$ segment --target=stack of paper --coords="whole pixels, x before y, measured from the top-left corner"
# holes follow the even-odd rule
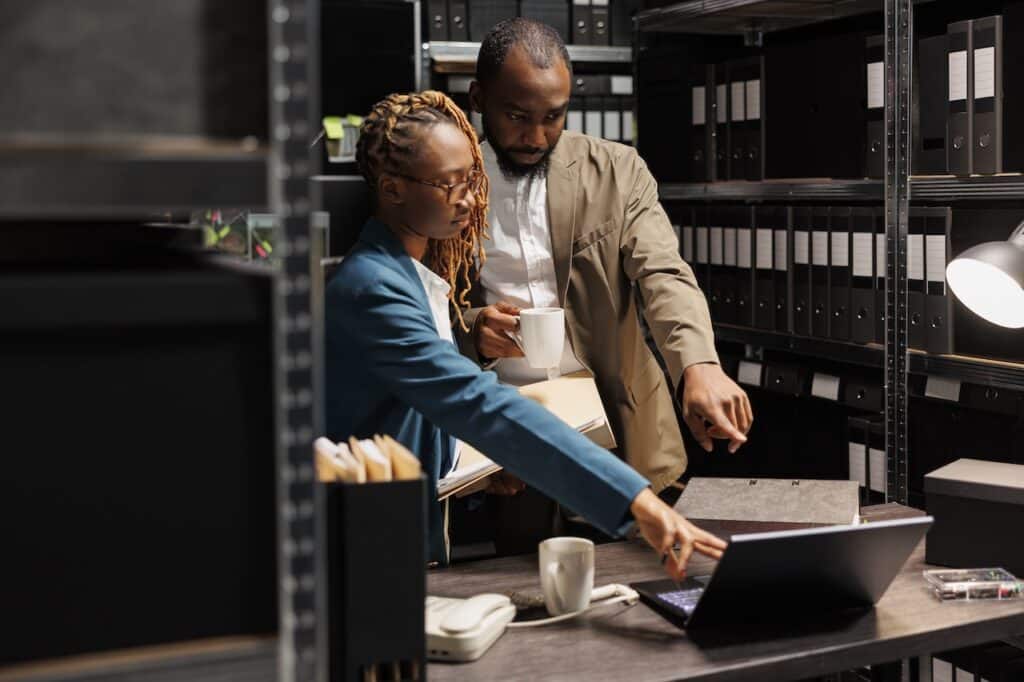
[[[536,401],[601,447],[613,448],[617,445],[593,377],[584,371],[520,387],[519,393]],[[457,467],[438,482],[438,499],[442,500],[454,494],[461,496],[480,489],[486,485],[486,478],[503,468],[466,443],[462,443]]]

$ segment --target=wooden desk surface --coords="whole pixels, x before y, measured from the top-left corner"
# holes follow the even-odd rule
[[[767,680],[804,678],[966,646],[1024,633],[1024,599],[1000,602],[940,603],[926,590],[921,573],[926,566],[922,541],[874,610],[833,622],[823,619],[812,626],[738,627],[716,635],[718,641],[697,644],[642,603],[634,606],[599,609],[573,621],[535,628],[508,630],[482,658],[472,663],[430,663],[427,677],[432,680],[561,679],[618,680]],[[484,592],[540,593],[536,554],[469,563],[428,573],[428,595],[467,597]],[[617,542],[596,547],[595,585],[664,578],[658,559],[648,547],[628,542]],[[919,511],[891,504],[862,509],[864,518],[878,520],[920,515]],[[710,573],[715,562],[695,555],[689,570],[691,576]],[[703,524],[708,530],[725,535],[744,531],[742,524],[708,524]]]

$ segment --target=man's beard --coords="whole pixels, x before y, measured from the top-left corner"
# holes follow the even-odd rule
[[[532,178],[545,176],[549,167],[550,157],[555,146],[549,147],[538,161],[532,164],[522,164],[515,161],[504,148],[500,148],[496,143],[496,137],[492,134],[485,115],[482,122],[485,136],[494,152],[500,170],[507,180],[514,180],[528,177]],[[536,149],[526,150],[517,149],[516,151],[532,152]]]

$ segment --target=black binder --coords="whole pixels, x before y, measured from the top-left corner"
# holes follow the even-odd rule
[[[740,310],[742,281],[737,264],[737,225],[740,221],[733,215],[722,227],[724,272],[726,276],[726,284],[723,288],[724,294],[725,321],[734,324],[745,324],[743,314],[750,308],[746,306]],[[736,211],[729,211],[730,215]]]
[[[848,421],[848,480],[858,481],[860,500],[862,505],[867,503],[868,469],[868,446],[870,430],[870,423],[867,417],[849,416]]]
[[[682,223],[680,227],[680,254],[683,259],[692,269],[696,277],[695,247],[694,240],[693,209],[686,209],[685,214],[680,216]]]
[[[781,332],[792,332],[792,313],[790,302],[792,288],[793,270],[791,210],[787,207],[775,207],[771,209],[777,213],[774,221],[774,287],[775,311],[774,330]]]
[[[852,210],[847,207],[833,207],[830,212],[830,229],[829,234],[830,246],[829,281],[830,291],[830,338],[847,342],[851,337],[851,270],[850,255]]]
[[[590,0],[572,0],[572,44],[585,45],[591,43],[591,5]]]
[[[691,104],[690,135],[690,179],[694,182],[705,182],[709,180],[708,168],[709,114],[712,110],[708,94],[708,88],[707,77],[710,67],[699,65],[693,68],[693,74],[690,86]]]
[[[925,266],[926,298],[925,303],[926,337],[925,349],[931,353],[949,354],[953,352],[953,302],[946,285],[945,272],[951,253],[950,243],[951,209],[947,207],[921,209],[925,223]]]
[[[611,24],[611,44],[618,46],[631,46],[633,42],[633,15],[637,9],[637,0],[611,0],[610,4]]]
[[[812,336],[825,339],[829,338],[829,321],[830,316],[829,295],[829,209],[825,207],[815,207],[812,211],[811,256],[811,275],[812,279],[811,298],[811,330]]]
[[[448,28],[449,40],[456,41],[470,41],[470,26],[469,15],[467,5],[467,0],[449,0],[448,7],[449,29]]]
[[[588,96],[583,98],[584,106],[584,132],[588,135],[599,138],[603,136],[603,98],[598,96]]]
[[[449,40],[449,35],[448,31],[449,25],[447,0],[428,0],[427,4],[428,30],[429,41],[445,41]]]
[[[742,179],[746,177],[747,136],[746,122],[746,88],[743,68],[738,61],[733,61],[728,65],[729,133],[729,148],[730,156],[729,179]]]
[[[503,20],[516,17],[518,13],[517,0],[469,0],[469,40],[477,42],[481,41],[497,23]]]
[[[633,96],[620,98],[620,106],[622,113],[622,143],[630,145],[635,145],[635,139],[636,131],[634,119],[634,111],[635,101]]]
[[[569,0],[520,0],[520,16],[534,19],[550,26],[558,32],[564,42],[568,44],[571,38],[571,28]]]
[[[875,229],[875,342],[879,344],[885,344],[885,330],[887,305],[886,294],[887,262],[886,215],[884,208],[880,207],[875,210],[873,221]]]
[[[734,132],[733,138],[739,142],[732,150],[732,178],[737,179],[760,180],[764,178],[764,132],[763,117],[764,111],[763,56],[756,56],[751,58],[732,62],[729,67],[731,102],[733,113],[731,120]]]
[[[731,317],[729,307],[726,303],[727,296],[731,290],[731,273],[727,272],[724,263],[724,252],[723,225],[728,219],[728,210],[719,206],[714,206],[709,208],[708,238],[709,242],[710,288],[711,294],[710,303],[712,316],[715,321],[729,323],[733,321]]]
[[[970,20],[948,24],[948,53],[949,75],[947,131],[947,158],[948,172],[954,175],[970,175],[973,171],[973,118],[974,114],[973,101],[973,37],[971,27],[972,23]]]
[[[810,248],[813,208],[801,206],[794,208],[792,213],[793,227],[793,294],[790,299],[793,313],[793,333],[802,336],[810,336],[812,327],[811,322],[811,259]]]
[[[926,217],[926,208],[910,208],[907,243],[908,309],[908,343],[910,348],[925,350],[927,342],[925,303],[925,276],[924,245]]]
[[[852,209],[851,236],[851,260],[850,339],[854,342],[864,344],[874,342],[876,318],[875,305],[875,278],[874,209],[867,207],[856,207]]]
[[[737,324],[745,326],[754,326],[753,314],[755,302],[754,239],[751,219],[748,213],[746,220],[740,218],[736,225],[737,256],[736,277],[736,287],[735,287],[738,316]]]
[[[618,142],[622,140],[622,116],[620,98],[613,96],[606,96],[601,99],[602,103],[603,129],[603,136],[605,139]]]
[[[578,96],[573,96],[570,100],[566,118],[565,129],[579,133],[584,133],[584,121],[583,98]]]
[[[610,23],[609,0],[591,0],[591,45],[610,45]]]
[[[885,151],[885,130],[884,107],[885,81],[884,58],[884,35],[866,37],[865,55],[867,74],[866,111],[867,127],[865,158],[865,176],[869,178],[880,178],[884,177]]]
[[[716,165],[715,180],[721,181],[731,179],[732,154],[731,149],[731,102],[728,64],[720,63],[715,66],[715,99],[714,103],[715,113],[715,151]]]
[[[1003,172],[1003,89],[1002,85],[1003,67],[1003,16],[997,15],[973,20],[972,25],[973,41],[974,81],[972,89],[973,97],[973,172],[980,174],[994,174]]]
[[[754,326],[762,329],[773,330],[775,321],[775,286],[774,231],[778,226],[778,211],[771,207],[759,207],[755,213],[754,245],[755,285]]]
[[[944,34],[920,40],[916,54],[915,89],[916,96],[914,137],[915,145],[912,160],[913,173],[919,175],[946,173],[946,123],[948,80],[948,37]]]
[[[710,298],[712,283],[710,277],[709,244],[708,213],[708,207],[699,207],[694,210],[695,218],[695,228],[694,235],[696,271],[699,284],[709,301],[709,308],[711,304]]]

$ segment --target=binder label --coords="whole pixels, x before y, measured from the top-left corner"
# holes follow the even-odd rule
[[[772,230],[766,229],[758,228],[756,232],[756,267],[759,269],[772,269],[773,265],[772,250]]]
[[[869,448],[869,459],[870,489],[880,493],[885,494],[887,489],[887,475],[885,451],[872,448]]]
[[[746,120],[760,120],[760,95],[761,83],[760,79],[746,81],[745,85],[746,95]]]
[[[812,396],[834,401],[838,401],[839,397],[839,391],[840,379],[834,376],[821,373],[813,373],[811,392]]]
[[[918,234],[910,234],[908,237],[908,279],[919,280],[924,280],[924,235]]]
[[[708,227],[698,227],[696,230],[697,241],[696,239],[697,251],[696,257],[698,263],[708,263]]]
[[[794,263],[804,265],[809,264],[809,234],[805,231],[794,231]]]
[[[995,46],[975,49],[974,54],[975,99],[995,97]]]
[[[776,230],[774,234],[774,269],[780,271],[788,271],[787,249],[788,235],[786,230]]]
[[[945,283],[946,253],[947,238],[942,235],[926,235],[926,276],[929,282]]]
[[[812,265],[828,266],[828,233],[821,231],[814,231],[812,234]]]
[[[952,664],[944,660],[932,657],[932,676],[933,682],[954,682],[954,674]]]
[[[761,364],[756,362],[742,361],[739,364],[737,379],[738,378],[739,383],[754,386],[761,386]]]
[[[870,233],[854,233],[853,238],[853,277],[875,277],[872,266],[872,241],[873,235]]]
[[[632,109],[627,109],[622,112],[622,140],[625,142],[632,143],[634,139],[635,135],[634,115]]]
[[[744,82],[740,81],[731,83],[731,121],[736,122],[741,122],[745,120],[745,87]]]
[[[951,102],[967,99],[968,82],[967,63],[967,51],[955,51],[948,54],[949,66],[949,74],[948,95]]]
[[[849,472],[849,480],[856,480],[862,488],[867,486],[867,446],[862,443],[848,442]]]
[[[598,111],[587,111],[585,114],[585,134],[596,137],[601,137],[602,133],[602,112]]]
[[[872,62],[867,65],[867,93],[868,109],[876,109],[884,107],[884,62]]]
[[[727,89],[725,84],[720,84],[716,86],[716,122],[722,124],[727,123]]]
[[[839,267],[849,267],[849,233],[843,232],[833,232],[831,243],[831,265]]]
[[[723,265],[723,243],[722,239],[723,233],[723,228],[719,227],[710,227],[711,245],[710,249],[711,255],[710,259],[712,265]]]
[[[925,392],[925,397],[954,402],[958,402],[960,397],[961,387],[961,380],[932,375],[928,375],[926,379]]]
[[[751,234],[751,229],[739,228],[737,231],[737,263],[738,267],[748,269],[752,267],[752,257]]]
[[[624,75],[612,75],[610,79],[610,89],[612,95],[618,95],[629,96],[633,95],[633,80],[632,76]]]
[[[621,120],[619,111],[603,111],[604,123],[604,138],[610,140],[617,141],[621,139]]]
[[[876,277],[881,278],[887,276],[887,256],[886,235],[882,234],[875,234],[876,256]]]
[[[568,111],[566,126],[568,130],[581,133],[584,133],[583,118],[583,113],[580,111]]]
[[[706,123],[706,90],[704,86],[692,87],[692,121],[694,126],[703,125]]]
[[[724,240],[724,265],[736,267],[737,263],[737,228],[724,228],[723,232]]]
[[[682,229],[682,238],[683,258],[688,263],[693,263],[694,251],[693,236],[694,228],[691,226],[684,226]]]

